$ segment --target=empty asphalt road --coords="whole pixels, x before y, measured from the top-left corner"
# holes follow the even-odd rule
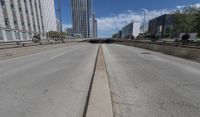
[[[0,117],[82,117],[91,80],[98,48],[98,44],[77,44],[67,47],[55,49],[12,59],[0,61]],[[200,64],[195,62],[158,53],[138,48],[115,44],[104,44],[103,48],[110,88],[111,92],[114,115],[116,117],[200,117]]]
[[[108,75],[110,80],[110,84],[113,104],[113,108],[115,117],[200,117],[200,64],[190,61],[146,50],[137,48],[120,45],[110,44],[112,45],[104,45],[104,51]]]
[[[56,49],[26,56],[16,58],[8,60],[0,61],[0,117],[82,117],[83,111],[85,104],[87,94],[89,89],[90,81],[91,80],[96,57],[98,45],[83,44],[79,44],[68,47]]]

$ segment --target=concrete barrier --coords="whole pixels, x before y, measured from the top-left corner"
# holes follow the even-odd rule
[[[145,43],[137,43],[131,42],[133,43],[123,42],[118,42],[118,43],[127,45],[141,48],[150,50],[163,53],[166,54],[175,56],[187,59],[193,60],[199,62],[200,62],[200,49],[196,48],[179,47],[164,45],[153,44]]]

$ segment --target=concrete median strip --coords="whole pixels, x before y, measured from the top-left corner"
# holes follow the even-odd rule
[[[105,63],[103,51],[102,47],[100,46],[99,52],[98,55],[97,63],[95,72],[93,82],[90,96],[87,110],[86,117],[113,117],[112,105],[111,98],[110,90],[109,86],[108,77],[107,78]]]

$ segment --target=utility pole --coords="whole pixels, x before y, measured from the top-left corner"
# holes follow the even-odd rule
[[[146,16],[146,11],[144,9],[144,13],[143,26],[143,36],[145,32],[145,28]]]
[[[61,9],[61,0],[58,0],[58,8],[59,6],[58,10],[59,14],[60,26],[60,40],[62,40],[62,22]]]

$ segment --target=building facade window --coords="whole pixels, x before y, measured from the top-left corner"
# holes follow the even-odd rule
[[[7,26],[9,26],[9,19],[8,18],[4,18],[5,24]]]
[[[19,8],[19,12],[22,16],[22,8]]]
[[[38,13],[39,14],[37,2],[36,4],[36,0],[35,2],[35,7],[36,13],[37,25],[38,23],[37,28],[39,33],[41,33],[40,26],[39,17]]]
[[[30,0],[30,5],[31,15],[33,28],[34,33],[36,31],[35,24],[34,12],[33,7],[33,3],[32,2],[34,1]]]
[[[13,40],[12,32],[8,30],[6,32],[7,40]]]
[[[5,3],[5,1],[3,0],[1,0],[1,5],[4,10],[6,8]]]
[[[15,34],[16,40],[20,40],[20,36],[19,32],[15,31]]]
[[[11,10],[14,11],[15,11],[14,5],[13,4],[9,5],[11,6]]]
[[[18,5],[19,9],[20,19],[21,19],[21,23],[23,30],[25,30],[24,17],[22,7],[23,9],[21,2],[21,0],[17,0]]]
[[[29,39],[32,39],[32,33],[29,33]]]
[[[10,5],[12,13],[14,26],[15,26],[15,29],[18,29],[18,25],[16,12],[14,4],[14,0],[10,0]]]
[[[27,20],[28,30],[31,31],[30,19],[29,14],[29,8],[28,10],[29,5],[28,2],[24,1],[25,5],[25,9]]]
[[[23,35],[23,39],[26,40],[27,40],[27,37],[26,32],[23,32],[22,35]]]
[[[1,31],[0,29],[0,41],[4,40],[3,39],[2,29]]]

